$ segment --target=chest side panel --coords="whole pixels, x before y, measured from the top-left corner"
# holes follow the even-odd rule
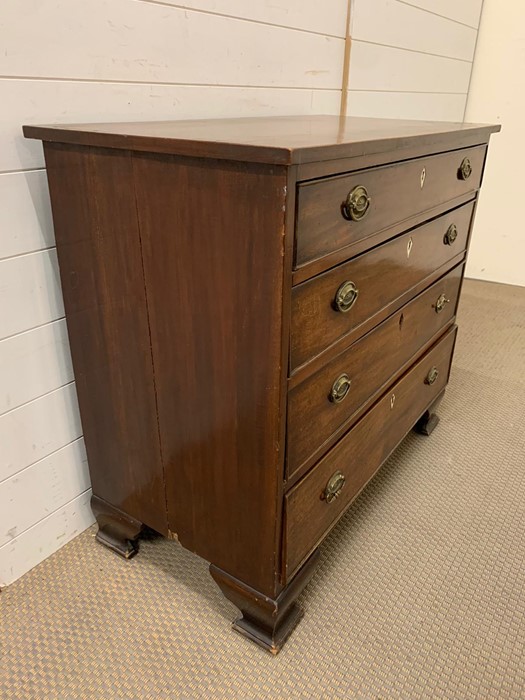
[[[282,387],[285,380],[282,358],[283,331],[282,327],[286,169],[272,166],[135,154],[134,166],[157,393],[161,444],[166,475],[169,528],[183,545],[261,591],[273,591],[281,508],[279,498],[283,472]]]
[[[94,495],[162,533],[167,533],[167,523],[153,381],[153,370],[130,152],[53,144],[46,144],[45,152],[62,286],[80,410]]]

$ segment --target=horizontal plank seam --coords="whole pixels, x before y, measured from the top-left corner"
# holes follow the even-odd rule
[[[24,534],[36,527],[60,511],[67,507],[72,503],[91,491],[91,487],[90,487],[68,501],[35,523],[16,535],[13,539],[6,543],[0,546],[0,552],[5,547],[9,546],[20,537]]]
[[[51,394],[61,390],[75,383],[76,381],[72,380],[60,386],[50,390],[44,393],[39,396],[25,402],[0,414],[0,418],[4,417],[11,413],[29,405],[30,404],[40,400],[45,397]]]
[[[408,0],[395,0],[400,3],[428,13],[461,25],[477,31],[479,26],[474,26],[451,17],[441,14],[407,1]]]
[[[11,260],[29,255],[36,253],[47,252],[45,251],[55,250],[57,246],[47,246],[49,247],[37,248],[31,250],[22,252],[11,255],[5,256],[0,256],[0,262],[8,261]]]
[[[0,339],[0,348],[4,342],[7,342],[12,339],[25,334],[29,334],[38,329],[55,324],[61,323],[65,321],[65,317],[61,317],[61,318],[45,323],[40,326],[26,330],[22,331],[18,333],[5,338]]]
[[[0,480],[0,487],[5,483],[19,476],[24,472],[29,469],[37,465],[50,457],[67,448],[74,444],[83,440],[83,436],[79,436],[62,446],[54,450],[47,455],[28,465],[20,469],[9,476],[5,478]]]
[[[348,92],[378,93],[391,94],[420,94],[424,95],[428,94],[447,95],[457,95],[466,97],[468,93],[466,92],[433,91],[404,90],[391,90],[369,89],[365,89],[349,88]]]
[[[10,260],[22,257],[26,257],[32,255],[38,255],[44,252],[51,251],[56,249],[56,246],[50,246],[50,247],[33,251],[18,254],[2,260],[2,262],[8,260]],[[57,319],[52,319],[55,320]]]
[[[141,2],[145,4],[152,4],[183,11],[220,17],[257,24],[305,33],[337,39],[344,39],[344,36],[336,35],[303,28],[290,25],[283,25],[276,23],[229,14],[216,11],[207,10],[161,1],[163,0],[134,0],[137,2]]]
[[[46,326],[56,322],[64,320],[66,316],[62,316],[51,320],[23,330],[9,335],[4,337],[0,338],[0,343],[9,340],[25,333],[28,333]]]
[[[472,64],[473,59],[464,59],[456,57],[433,53],[433,52],[422,51],[405,47],[367,40],[353,38],[352,40],[353,44],[358,43],[366,44],[388,48],[406,52],[437,57],[448,60]]]
[[[6,170],[0,170],[0,176],[4,175],[8,175],[21,174],[35,172],[45,172],[45,168],[41,166],[38,167],[30,168],[23,169],[25,168]]]
[[[241,89],[266,89],[289,90],[328,91],[340,92],[340,85],[333,87],[307,86],[271,85],[255,85],[233,84],[209,83],[194,83],[178,81],[162,81],[158,82],[145,80],[104,79],[51,76],[9,75],[0,75],[0,81],[60,82],[105,84],[126,85],[146,85],[151,87],[162,86],[195,87]]]

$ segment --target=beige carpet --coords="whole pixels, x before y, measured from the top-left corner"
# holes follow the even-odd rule
[[[210,579],[205,563],[164,539],[145,541],[137,558],[127,563],[95,542],[93,528],[1,593],[0,699],[27,698],[58,700],[134,698],[279,699],[308,698],[412,699],[525,698],[525,289],[470,281],[464,283],[457,353],[449,389],[441,408],[441,423],[430,438],[410,435],[337,527],[322,550],[321,567],[301,598],[307,614],[279,656],[274,658],[229,629],[235,612]]]

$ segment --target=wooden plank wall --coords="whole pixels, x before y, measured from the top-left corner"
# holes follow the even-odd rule
[[[346,109],[349,115],[359,116],[452,121],[463,121],[482,4],[480,0],[352,0],[350,19],[351,46],[349,79]]]
[[[347,0],[326,0],[322,3],[305,3],[301,0],[262,0],[250,4],[241,0],[186,0],[184,6],[164,0],[17,0],[0,6],[0,318],[0,586],[9,584],[93,522],[89,506],[90,486],[66,332],[41,144],[23,139],[20,125],[28,123],[154,119],[305,113],[335,113],[339,111]]]

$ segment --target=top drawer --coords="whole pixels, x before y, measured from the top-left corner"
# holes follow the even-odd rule
[[[295,267],[299,267],[311,261],[342,249],[420,213],[476,190],[480,185],[486,149],[484,145],[364,170],[299,185],[297,209]]]

